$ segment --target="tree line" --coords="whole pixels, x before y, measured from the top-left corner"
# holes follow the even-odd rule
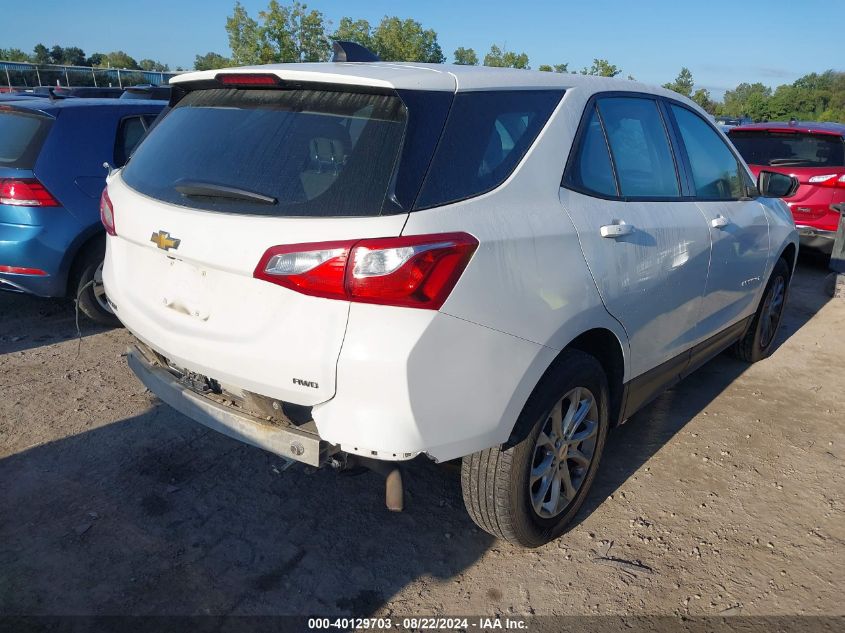
[[[447,57],[439,44],[437,32],[412,19],[386,15],[375,25],[364,19],[342,17],[335,29],[322,12],[295,0],[290,5],[271,0],[266,8],[252,17],[238,1],[224,23],[232,55],[211,52],[196,55],[193,69],[200,70],[254,64],[327,61],[331,56],[331,40],[346,40],[358,43],[375,52],[384,61],[446,63]],[[761,83],[743,83],[726,92],[722,102],[715,101],[706,88],[696,86],[691,71],[684,66],[675,79],[663,86],[692,99],[713,115],[748,116],[756,120],[796,119],[832,121],[845,121],[845,72],[832,70],[805,75],[791,84],[781,85],[773,89]],[[39,43],[29,55],[17,49],[0,49],[0,59],[38,63],[169,71],[168,65],[151,59],[136,60],[123,51],[93,54],[89,57],[78,47],[45,46]],[[453,64],[531,69],[528,53],[510,50],[494,42],[483,56],[472,48],[458,47],[452,54]],[[590,66],[571,71],[567,62],[539,65],[536,70],[562,73],[571,72],[608,77],[620,76],[623,69],[605,59],[596,58]]]
[[[142,59],[138,61],[123,51],[115,51],[108,53],[95,53],[87,57],[84,50],[77,46],[63,47],[57,44],[50,48],[39,42],[30,55],[18,48],[0,48],[0,60],[32,63],[40,65],[47,65],[51,64],[90,67],[106,67],[135,70],[167,72],[171,70],[168,65],[152,59]]]

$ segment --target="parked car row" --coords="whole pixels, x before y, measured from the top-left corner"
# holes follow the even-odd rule
[[[85,87],[41,86],[30,88],[19,89],[9,92],[0,94],[0,99],[7,100],[11,96],[16,98],[23,97],[42,97],[105,98],[122,99],[132,98],[137,99],[170,100],[170,87],[166,85],[158,86],[147,84],[124,87]]]

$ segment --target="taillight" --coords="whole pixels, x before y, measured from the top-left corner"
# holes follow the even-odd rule
[[[478,246],[478,240],[466,233],[443,234],[370,239],[278,246],[272,247],[265,252],[254,272],[255,277],[313,296],[360,302],[438,310],[448,297]]]
[[[60,206],[60,204],[38,180],[33,178],[26,179],[0,179],[0,204],[18,206],[37,207],[41,206],[48,207]]]
[[[25,267],[21,267],[4,265],[0,265],[0,273],[7,273],[25,275],[42,276],[46,276],[48,273],[40,269]]]
[[[271,247],[265,252],[254,272],[254,276],[308,295],[337,299],[347,299],[344,283],[345,270],[349,252],[356,241],[314,243]]]
[[[845,174],[840,174],[834,173],[830,174],[818,175],[810,177],[807,182],[821,187],[836,187],[845,188]]]
[[[107,192],[107,188],[105,188],[101,194],[100,205],[100,219],[107,233],[112,236],[116,236],[116,232],[113,206]]]

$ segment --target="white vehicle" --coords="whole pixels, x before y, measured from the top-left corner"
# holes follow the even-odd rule
[[[772,351],[798,249],[797,234],[787,207],[777,198],[797,184],[787,175],[764,173],[756,184],[739,156],[698,106],[673,92],[629,81],[530,71],[442,65],[350,62],[276,65],[188,73],[173,79],[174,102],[124,168],[111,176],[101,206],[108,235],[104,282],[114,312],[139,341],[129,351],[129,364],[146,386],[171,406],[204,425],[289,459],[317,466],[367,465],[386,474],[388,507],[402,506],[400,463],[422,454],[437,462],[462,458],[462,485],[467,508],[475,523],[493,535],[527,546],[538,546],[558,536],[578,510],[594,478],[608,430],[730,345],[745,360],[758,361]]]

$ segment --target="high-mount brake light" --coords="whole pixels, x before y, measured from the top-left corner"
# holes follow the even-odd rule
[[[268,86],[279,85],[281,82],[277,76],[270,74],[238,73],[219,73],[215,78],[218,83],[230,86]]]
[[[438,310],[450,294],[478,246],[477,238],[465,233],[442,234],[356,240],[276,246],[266,250],[254,272],[254,277],[312,296],[358,302]]]
[[[100,206],[100,219],[107,233],[112,236],[116,236],[116,230],[113,206],[105,187],[101,195]]]
[[[0,204],[15,206],[40,207],[51,207],[60,206],[58,202],[42,184],[36,178],[28,178],[24,179],[0,179]]]

